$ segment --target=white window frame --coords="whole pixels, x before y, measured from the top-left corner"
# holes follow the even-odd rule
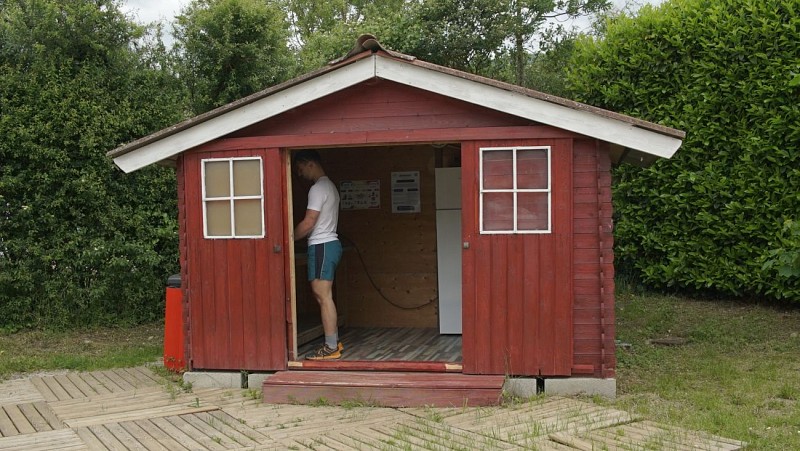
[[[552,155],[551,146],[512,146],[510,147],[487,147],[479,149],[479,210],[480,234],[547,234],[552,233]],[[517,188],[517,150],[545,150],[547,157],[547,187],[542,189],[521,189]],[[518,193],[547,193],[547,212],[548,214],[546,230],[517,230],[518,225],[517,208]],[[483,202],[485,193],[513,193],[513,230],[484,230],[484,207]],[[509,189],[485,189],[483,173],[484,165],[484,153],[494,151],[508,151],[512,151],[513,181],[513,186]]]
[[[264,177],[263,162],[261,157],[233,157],[229,158],[215,158],[201,159],[201,176],[203,223],[204,238],[209,239],[253,239],[264,238],[266,235],[264,201]],[[260,195],[238,196],[234,196],[233,161],[257,160],[259,164],[260,179],[259,183]],[[235,200],[253,200],[256,199],[260,201],[261,225],[261,235],[236,235],[236,221],[234,208]],[[228,161],[228,167],[229,195],[218,197],[208,197],[206,193],[206,185],[205,181],[206,163],[211,162],[216,163]],[[231,235],[208,235],[208,229],[207,206],[208,201],[222,201],[228,200],[230,207]]]

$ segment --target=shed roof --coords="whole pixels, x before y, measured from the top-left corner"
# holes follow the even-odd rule
[[[107,153],[124,172],[131,172],[154,163],[173,159],[182,152],[328,95],[372,79],[383,79],[413,87],[598,139],[612,144],[613,161],[646,166],[658,158],[670,158],[680,146],[686,134],[682,131],[544,93],[418,60],[414,57],[384,49],[371,35],[362,35],[348,54],[323,68],[269,88],[179,123],[117,148]]]

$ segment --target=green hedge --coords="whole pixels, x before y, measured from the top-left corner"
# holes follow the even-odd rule
[[[653,287],[749,296],[761,295],[800,302],[800,279],[797,269],[787,271],[784,265],[768,263],[783,255],[797,255],[800,240],[785,223],[800,218],[800,38],[800,3],[796,0],[669,0],[658,8],[644,7],[636,17],[618,17],[609,23],[603,39],[584,38],[578,43],[568,78],[575,97],[582,101],[687,131],[687,137],[675,156],[644,169],[624,165],[616,169],[614,183],[616,255],[619,271],[632,273]]]
[[[147,49],[131,45],[142,33],[119,12],[113,0],[51,1],[21,0],[0,5],[0,209],[0,331],[34,327],[55,328],[144,322],[163,317],[164,289],[167,277],[178,270],[176,186],[174,170],[154,167],[125,176],[105,155],[108,150],[180,120],[182,113],[177,80],[148,58]]]

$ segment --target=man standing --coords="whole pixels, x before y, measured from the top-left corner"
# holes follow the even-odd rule
[[[311,360],[340,359],[344,347],[338,340],[338,322],[336,306],[334,302],[332,289],[335,271],[342,255],[342,247],[337,234],[337,228],[340,196],[334,184],[326,175],[321,164],[321,158],[316,150],[301,150],[293,156],[293,166],[299,176],[314,183],[309,191],[307,208],[304,219],[294,228],[294,240],[308,237],[308,277],[313,295],[319,304],[321,312],[321,318],[326,342],[319,348],[305,357]]]

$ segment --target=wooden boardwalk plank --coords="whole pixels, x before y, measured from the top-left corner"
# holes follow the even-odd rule
[[[0,383],[0,405],[30,403],[45,400],[42,395],[32,383],[29,379],[14,379]]]
[[[88,396],[81,391],[70,379],[66,373],[62,375],[57,375],[52,377],[68,394],[71,399],[83,398]]]
[[[3,407],[6,413],[14,425],[14,427],[18,430],[20,435],[25,434],[31,434],[37,432],[36,430],[17,405],[8,405]]]
[[[96,390],[89,384],[85,381],[83,377],[83,373],[71,373],[66,373],[66,376],[75,386],[77,388],[82,392],[84,396],[88,397],[93,396],[98,394],[97,390]]]
[[[20,433],[15,426],[12,420],[9,416],[5,409],[5,405],[0,408],[0,436],[5,437],[15,436],[20,434]]]
[[[251,447],[272,442],[272,440],[258,432],[248,427],[242,425],[237,421],[223,412],[217,411],[208,412],[181,416],[186,421],[199,429],[203,428],[207,433],[211,437],[220,444],[229,448]],[[219,413],[223,415],[218,417],[213,415]],[[237,423],[240,427],[234,427]]]
[[[107,430],[129,450],[140,451],[149,451],[146,446],[132,435],[118,423],[111,423],[103,425]]]
[[[99,424],[104,424],[113,422],[130,421],[146,418],[151,418],[164,417],[194,413],[203,412],[217,409],[213,406],[197,408],[178,406],[164,406],[141,410],[134,410],[123,412],[119,412],[102,416],[77,419],[64,421],[71,427],[78,427]]]
[[[100,450],[106,448],[102,441],[87,427],[75,429],[75,432],[86,445],[89,449],[96,450]]]
[[[107,370],[103,371],[97,372],[95,373],[104,377],[115,385],[120,388],[120,391],[128,391],[136,389],[137,387],[124,378],[119,375],[116,371],[112,370]]]
[[[158,443],[166,449],[170,451],[177,451],[189,449],[169,435],[152,421],[146,419],[142,420],[138,420],[120,423],[134,435],[140,435],[141,433],[145,433],[151,437]],[[134,434],[133,431],[137,429],[142,432],[138,434]]]
[[[19,409],[31,425],[36,432],[41,432],[48,431],[53,429],[48,421],[37,409],[33,404],[18,404]]]
[[[227,448],[214,440],[215,435],[208,435],[205,430],[198,429],[184,418],[184,416],[171,416],[163,418],[176,429],[180,431],[184,434],[191,437],[196,441],[200,443],[203,449],[207,449],[213,451],[219,451],[224,450]]]
[[[383,450],[400,449],[400,448],[388,446],[392,439],[390,436],[386,436],[380,433],[358,429],[332,431],[324,436],[330,440],[330,446],[335,449]],[[313,441],[313,438],[303,437],[288,437],[281,440],[286,449],[316,449],[319,445]],[[334,443],[338,443],[342,445],[340,448],[335,448]]]
[[[188,393],[173,397],[160,387],[148,387],[137,391],[132,391],[121,393],[104,395],[85,399],[54,402],[51,406],[56,415],[69,427],[79,427],[112,422],[127,421],[152,417],[166,416],[200,412],[217,409],[216,406],[199,404],[195,402],[197,398]]]
[[[182,430],[175,426],[165,417],[161,417],[150,420],[150,421],[169,436],[173,438],[185,447],[189,449],[204,449],[203,445],[192,436],[186,434]]]
[[[108,377],[105,371],[96,371],[91,373],[92,377],[94,377],[99,383],[101,385],[107,389],[109,393],[125,392],[129,388],[119,386],[115,381]]]
[[[104,449],[102,448],[89,448],[74,431],[67,429],[49,431],[26,435],[21,435],[5,438],[0,438],[0,449],[7,451],[15,450],[26,451],[51,451],[55,450],[66,451],[82,451],[90,449]]]
[[[125,368],[123,369],[116,369],[112,370],[120,377],[127,381],[131,385],[138,388],[141,387],[157,385],[156,383],[149,378],[144,376],[135,368]]]
[[[251,415],[245,418],[248,424],[267,436],[272,438],[285,437],[290,434],[302,437],[319,434],[319,424],[327,422],[335,422],[341,428],[349,428],[372,425],[395,424],[408,419],[408,416],[393,409],[370,407],[351,409],[339,407],[321,407],[282,405],[275,405],[265,409],[258,409],[259,416]]]
[[[198,417],[211,424],[218,422],[226,426],[226,434],[242,446],[251,446],[257,444],[268,444],[272,442],[270,438],[247,425],[242,423],[236,418],[221,410],[216,410],[207,412],[195,414]]]
[[[97,438],[103,445],[105,449],[112,451],[127,451],[127,447],[110,431],[106,427],[105,425],[95,425],[87,427]]]
[[[45,376],[43,377],[34,377],[30,380],[48,402],[61,400],[70,399],[69,395],[55,380],[52,376]]]
[[[124,432],[131,436],[133,441],[135,441],[148,451],[166,451],[182,449],[182,447],[176,446],[170,448],[162,444],[155,438],[133,421],[122,422],[117,424],[126,431]]]
[[[94,373],[87,372],[81,374],[82,379],[99,395],[102,395],[112,393],[112,391],[103,383],[95,377]]]
[[[56,415],[48,403],[42,401],[31,404],[37,411],[47,422],[53,430],[62,429],[66,427],[62,421]]]
[[[433,427],[428,428],[409,422],[397,425],[374,426],[367,428],[359,428],[347,434],[352,438],[357,438],[363,441],[372,440],[380,444],[380,449],[501,449],[521,449],[518,446],[467,431],[454,431],[449,429]]]
[[[151,367],[147,366],[142,367],[137,367],[129,369],[136,372],[140,377],[142,381],[152,385],[160,385],[164,383],[164,378],[156,374]]]

